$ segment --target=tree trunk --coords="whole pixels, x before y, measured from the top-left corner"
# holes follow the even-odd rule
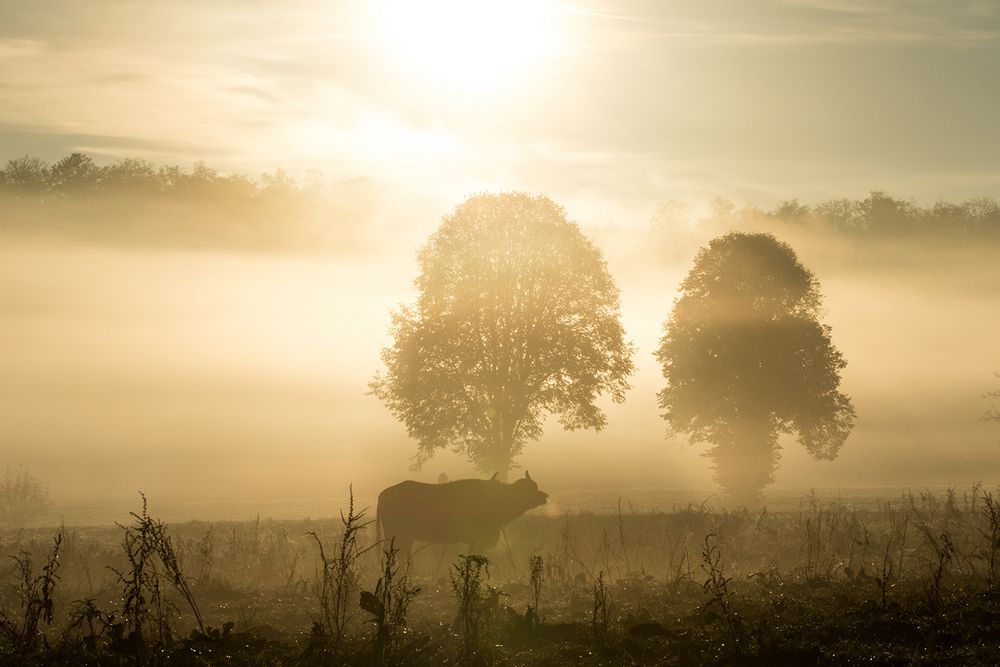
[[[505,456],[502,452],[497,452],[493,458],[493,465],[494,471],[498,476],[499,480],[506,483],[509,478],[510,463],[511,463],[509,456]]]
[[[493,462],[494,472],[498,474],[498,480],[507,483],[512,462],[513,448],[513,429],[512,425],[513,421],[508,415],[505,414],[500,426],[500,431],[496,448],[494,451]]]
[[[777,458],[777,435],[766,416],[742,419],[725,442],[718,442],[712,453],[714,459],[716,480],[726,492],[732,505],[736,507],[758,507],[762,501],[762,491],[771,481]]]

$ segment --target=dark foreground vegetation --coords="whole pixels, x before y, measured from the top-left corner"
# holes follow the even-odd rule
[[[662,664],[666,665],[759,664],[994,665],[1000,658],[1000,501],[978,486],[967,492],[916,493],[862,507],[806,496],[795,511],[716,511],[704,504],[661,513],[634,513],[625,506],[615,515],[525,516],[507,528],[506,539],[488,557],[463,555],[456,547],[430,546],[416,553],[412,570],[403,567],[392,545],[376,544],[364,512],[350,508],[337,520],[163,525],[143,508],[118,527],[4,533],[0,550],[9,555],[1,569],[0,663],[21,665],[390,664]]]

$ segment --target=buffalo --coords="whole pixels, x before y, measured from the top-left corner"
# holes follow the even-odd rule
[[[508,484],[498,481],[495,474],[491,480],[467,479],[435,484],[431,484],[408,480],[387,488],[379,494],[376,515],[376,531],[379,539],[394,539],[399,552],[409,559],[414,541],[445,543],[466,543],[470,552],[491,547],[496,544],[502,527],[528,510],[546,503],[548,494],[542,492],[526,471],[524,477]]]

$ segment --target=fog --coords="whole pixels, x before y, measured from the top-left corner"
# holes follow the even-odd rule
[[[387,344],[390,309],[414,300],[415,252],[447,210],[399,205],[380,209],[361,242],[260,250],[222,243],[196,249],[182,243],[115,243],[82,240],[76,235],[6,235],[0,246],[0,413],[5,467],[24,467],[49,484],[58,506],[105,506],[133,500],[139,490],[161,501],[225,501],[250,512],[288,502],[344,497],[349,484],[365,499],[400,479],[476,476],[468,461],[443,452],[418,472],[408,470],[417,446],[366,386],[380,366],[379,350]],[[868,239],[800,233],[783,236],[820,281],[831,337],[848,361],[841,386],[857,407],[857,425],[835,462],[814,461],[791,437],[785,439],[771,495],[814,487],[845,490],[995,483],[1000,457],[996,424],[980,421],[987,406],[980,394],[995,387],[996,352],[999,249],[988,244]],[[654,230],[643,221],[616,229],[588,223],[586,210],[568,212],[603,251],[620,289],[625,332],[637,349],[632,387],[623,405],[603,401],[610,423],[603,432],[564,432],[553,419],[517,461],[553,495],[552,510],[580,508],[582,491],[641,498],[653,488],[707,497],[716,492],[708,459],[681,437],[669,438],[655,400],[664,380],[653,355],[679,285],[709,230],[685,234]]]

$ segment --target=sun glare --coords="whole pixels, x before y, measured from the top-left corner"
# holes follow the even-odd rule
[[[542,0],[428,0],[424,2],[409,0],[386,0],[382,5],[379,19],[387,51],[411,77],[475,89],[490,88],[507,83],[539,64],[553,51],[556,38],[551,4]]]

